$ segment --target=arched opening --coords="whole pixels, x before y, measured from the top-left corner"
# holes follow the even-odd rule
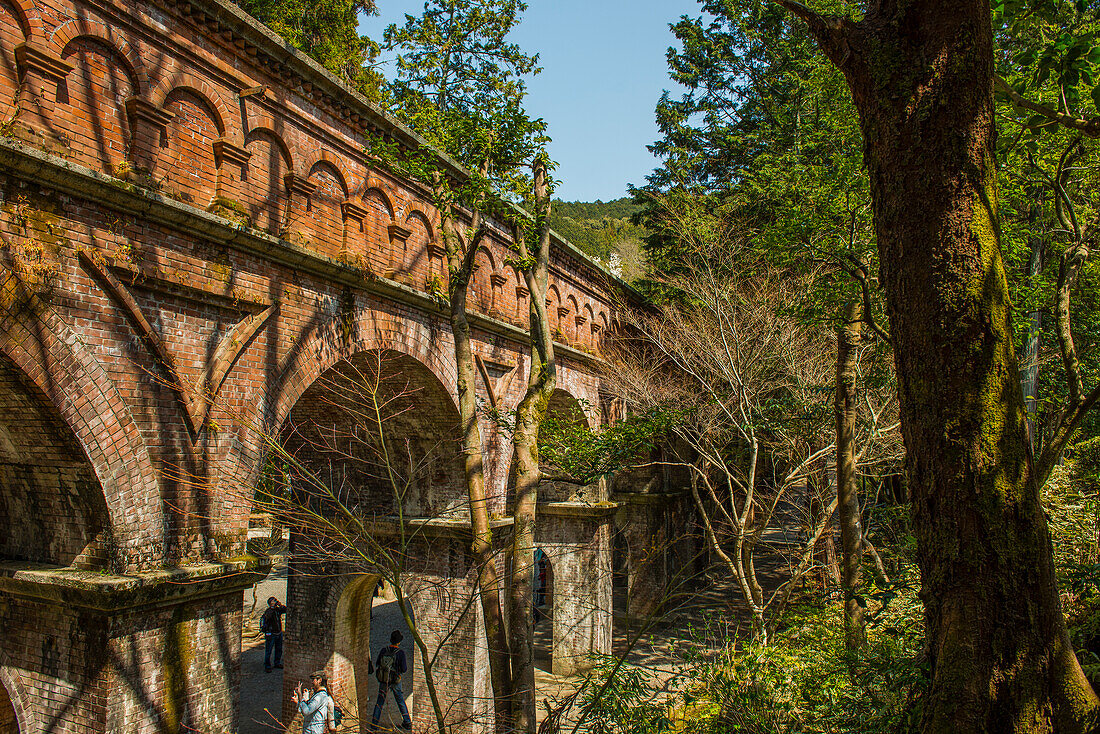
[[[552,672],[553,666],[554,622],[554,577],[553,566],[550,557],[543,548],[536,548],[532,572],[534,639],[534,652],[535,666],[547,672]]]
[[[16,712],[7,690],[3,685],[0,685],[0,734],[20,734]]]
[[[347,584],[338,602],[334,621],[335,629],[335,639],[330,686],[330,691],[347,718],[350,728],[370,715],[371,700],[369,688],[372,653],[371,626],[375,594],[381,578],[375,574],[361,574],[356,576]]]
[[[629,565],[630,557],[628,540],[625,532],[620,527],[615,527],[612,533],[612,609],[615,622],[626,621],[629,614],[628,603],[629,575]]]
[[[401,696],[409,713],[414,712],[414,702],[417,690],[414,685],[415,673],[418,661],[411,631],[389,584],[383,582],[381,586],[376,588],[373,603],[373,625],[370,632],[370,652],[372,661],[378,661],[379,652],[391,644],[391,635],[395,630],[401,633],[402,639],[398,645],[406,660],[407,670],[401,677]],[[366,697],[360,697],[361,724],[360,731],[365,734],[370,730],[370,723],[378,701],[380,684],[376,674],[371,674],[361,689],[366,691]],[[398,731],[403,718],[395,699],[395,692],[391,691],[384,697],[379,718],[379,728],[384,731]],[[410,598],[405,605],[414,626],[417,621]]]
[[[412,357],[388,349],[364,351],[330,369],[308,388],[294,407],[284,428],[283,446],[293,465],[291,484],[308,493],[320,493],[357,518],[445,518],[468,516],[463,472],[459,452],[458,413],[446,389],[430,369]]]
[[[0,559],[28,561],[92,569],[102,567],[107,563],[109,516],[102,488],[76,437],[47,396],[8,358],[0,356]]]
[[[410,706],[415,697],[412,637],[390,585],[398,576],[410,615],[415,608],[427,626],[422,632],[427,638],[449,633],[451,621],[431,610],[429,603],[438,585],[446,582],[449,566],[427,572],[438,582],[434,585],[417,582],[439,558],[424,538],[436,525],[467,521],[469,516],[459,448],[457,411],[446,387],[427,366],[410,356],[389,350],[366,350],[325,371],[297,400],[283,427],[276,459],[281,462],[282,489],[276,487],[265,500],[290,530],[287,635],[287,667],[283,685],[285,702],[294,683],[320,667],[328,671],[331,688],[349,717],[349,730],[368,730],[379,691],[377,676],[367,671],[395,629],[402,632],[407,671],[400,680],[402,702]],[[381,717],[394,728],[403,720],[390,692]]]

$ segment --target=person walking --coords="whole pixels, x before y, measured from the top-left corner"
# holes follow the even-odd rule
[[[334,702],[327,689],[327,678],[324,671],[316,671],[311,676],[311,689],[304,689],[300,680],[296,687],[291,699],[298,706],[298,710],[303,716],[302,734],[324,734],[332,730],[330,725],[334,718]]]
[[[282,662],[283,646],[283,637],[282,616],[287,612],[287,608],[278,601],[276,597],[272,596],[268,600],[268,607],[264,612],[260,621],[260,630],[265,634],[265,655],[264,662],[265,672],[270,673],[273,667],[280,669],[284,667]],[[274,665],[272,665],[272,654],[274,650]]]
[[[371,722],[370,731],[377,731],[379,722],[388,692],[392,691],[402,718],[401,729],[412,730],[412,722],[405,702],[401,684],[401,677],[407,670],[407,660],[404,652],[399,646],[403,638],[402,633],[396,629],[391,632],[390,645],[381,649],[378,654],[374,667],[379,686],[378,695]]]

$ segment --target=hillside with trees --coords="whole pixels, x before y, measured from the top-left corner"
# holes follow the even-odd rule
[[[629,282],[634,282],[645,274],[645,260],[642,250],[642,242],[648,233],[644,226],[634,223],[634,217],[642,209],[631,197],[625,197],[611,201],[579,202],[554,201],[551,213],[551,227],[560,235],[594,258],[603,263]]]

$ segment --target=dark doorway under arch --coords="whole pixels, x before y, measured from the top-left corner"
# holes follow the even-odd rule
[[[76,437],[47,396],[7,357],[0,355],[0,559],[28,561],[93,569],[102,567],[108,562],[106,537],[109,524],[109,514],[102,488]]]
[[[553,666],[554,622],[554,576],[553,565],[549,556],[542,548],[536,548],[532,573],[534,637],[534,657],[536,667],[548,672],[552,672]]]
[[[20,734],[18,724],[16,712],[13,704],[5,687],[0,684],[0,734]]]

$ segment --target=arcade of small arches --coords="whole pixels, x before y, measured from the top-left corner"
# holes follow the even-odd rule
[[[13,130],[71,162],[136,185],[149,187],[168,197],[384,278],[430,293],[443,283],[444,257],[438,238],[439,216],[421,188],[372,168],[363,132],[369,132],[365,117],[317,130],[301,124],[300,102],[269,91],[244,97],[241,85],[274,81],[268,79],[203,77],[146,38],[130,38],[121,27],[88,14],[45,28],[39,10],[0,0],[4,66],[0,73],[0,117],[16,120]],[[576,277],[575,268],[587,269],[578,253],[557,250],[547,301],[552,329],[561,342],[594,352],[611,325],[609,300]],[[508,264],[507,227],[498,226],[479,255],[469,298],[473,309],[525,328],[530,296],[517,272]]]

